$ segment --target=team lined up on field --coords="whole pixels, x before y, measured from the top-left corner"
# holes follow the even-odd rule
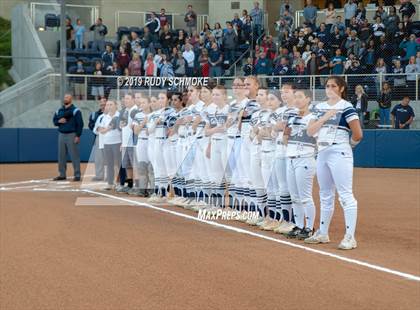
[[[235,78],[232,88],[233,100],[229,102],[226,89],[222,86],[197,88],[189,87],[187,105],[183,107],[180,95],[174,93],[170,99],[164,91],[152,96],[139,93],[125,95],[123,99],[124,108],[118,112],[116,102],[108,100],[104,114],[97,119],[94,131],[98,134],[99,148],[104,150],[107,173],[108,189],[113,189],[121,165],[125,170],[129,187],[116,186],[116,191],[142,196],[152,196],[147,200],[154,203],[169,203],[197,211],[235,210],[243,213],[254,212],[256,217],[242,217],[248,224],[303,240],[308,243],[329,243],[328,230],[333,213],[336,190],[344,211],[346,230],[345,236],[339,245],[340,249],[351,249],[358,246],[354,237],[357,217],[357,204],[352,191],[353,161],[352,149],[362,138],[362,132],[357,114],[352,105],[345,100],[346,84],[340,77],[329,77],[326,86],[327,101],[312,105],[311,92],[296,88],[291,84],[283,84],[280,91],[260,88],[257,77]],[[312,186],[315,173],[320,187],[320,228],[314,233],[314,223],[316,211],[312,195]],[[175,193],[174,197],[169,198],[168,191]]]

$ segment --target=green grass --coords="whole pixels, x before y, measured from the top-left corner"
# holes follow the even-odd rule
[[[0,56],[11,56],[11,23],[10,21],[0,17]],[[13,79],[9,76],[8,71],[12,65],[12,60],[10,59],[0,58],[0,90],[13,84]]]

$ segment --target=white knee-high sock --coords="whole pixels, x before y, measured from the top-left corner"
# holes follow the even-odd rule
[[[328,235],[329,228],[330,224],[334,211],[334,209],[321,209],[320,216],[320,230],[321,234],[326,235]]]
[[[304,214],[306,222],[306,223],[305,227],[310,229],[312,230],[314,226],[315,216],[316,210],[313,202],[306,202],[303,204],[304,210]]]
[[[303,206],[300,201],[298,202],[293,201],[292,203],[292,207],[294,216],[295,223],[298,228],[304,228],[304,210]]]
[[[354,236],[356,227],[357,219],[357,206],[353,206],[355,207],[347,208],[344,211],[345,222],[346,228],[346,234],[351,235],[353,238]]]

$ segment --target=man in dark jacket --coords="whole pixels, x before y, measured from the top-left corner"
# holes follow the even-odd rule
[[[89,122],[88,126],[91,131],[95,134],[95,141],[93,150],[93,154],[95,166],[95,177],[92,178],[92,181],[100,181],[104,179],[104,158],[103,149],[99,149],[99,138],[96,137],[98,133],[96,131],[98,120],[103,115],[106,104],[106,98],[102,97],[99,102],[99,109],[96,111],[91,113],[89,117]]]
[[[225,62],[228,62],[229,65],[232,65],[234,61],[235,52],[237,45],[238,40],[237,35],[234,30],[231,22],[226,22],[227,29],[223,37],[223,44],[224,50]]]
[[[80,138],[83,128],[83,121],[81,112],[77,107],[72,104],[72,95],[66,94],[64,97],[64,103],[62,107],[55,112],[53,119],[54,125],[58,127],[59,134],[58,135],[58,160],[59,176],[53,179],[55,181],[66,180],[67,156],[67,150],[69,153],[72,161],[74,172],[74,181],[80,181],[81,177],[80,164],[80,150],[79,148]]]

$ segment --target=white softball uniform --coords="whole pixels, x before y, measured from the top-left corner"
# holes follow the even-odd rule
[[[315,108],[319,111],[327,111],[331,109],[338,110],[337,119],[332,118],[318,132],[318,142],[317,177],[320,188],[321,216],[321,223],[320,227],[321,233],[327,234],[334,208],[335,189],[337,189],[340,203],[344,211],[346,226],[346,233],[354,235],[357,217],[357,202],[354,197],[352,188],[353,174],[353,155],[349,140],[350,128],[349,123],[358,119],[358,115],[352,104],[345,100],[341,100],[334,105],[330,105],[326,102],[319,103]],[[319,118],[323,113],[318,113]]]
[[[308,136],[306,132],[309,122],[316,117],[311,114],[301,117],[294,117],[288,121],[291,132],[288,141],[286,153],[287,157],[287,181],[288,187],[292,201],[295,221],[296,225],[300,228],[306,227],[312,229],[314,224],[315,216],[315,207],[312,194],[313,180],[316,168],[315,155],[316,140],[312,137]]]

